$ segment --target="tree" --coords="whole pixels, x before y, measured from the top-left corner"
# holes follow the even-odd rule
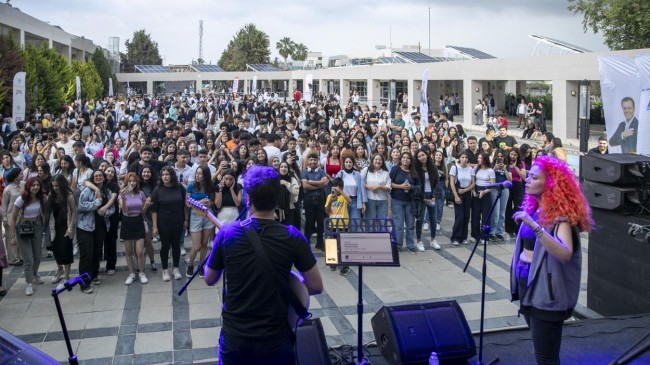
[[[308,48],[303,43],[299,43],[295,45],[294,51],[291,57],[295,60],[301,61],[305,61],[308,55]]]
[[[100,96],[107,96],[109,91],[109,78],[113,78],[114,76],[112,72],[110,64],[108,60],[101,49],[97,48],[93,54],[91,60],[102,83],[103,87],[101,91]],[[113,80],[113,85],[117,86],[116,80]]]
[[[38,48],[29,45],[22,53],[25,63],[24,69],[26,73],[26,90],[33,91],[33,96],[37,105],[42,106],[49,112],[59,111],[65,104],[67,100],[74,98],[75,90],[73,86],[71,89],[70,81],[72,77],[72,71],[66,59],[56,51],[45,44]]]
[[[276,43],[276,48],[281,56],[284,58],[285,68],[288,68],[288,63],[287,61],[288,57],[293,55],[295,48],[296,44],[289,37],[285,37],[281,39]]]
[[[74,92],[72,99],[68,99],[68,101],[76,100],[76,76],[80,76],[82,99],[96,99],[102,97],[104,86],[93,62],[85,62],[73,61],[71,67],[71,80],[69,83],[69,91],[71,88]]]
[[[246,64],[262,64],[269,63],[270,55],[270,44],[268,35],[257,29],[254,24],[247,24],[235,34],[232,40],[228,43],[227,47],[223,52],[217,65],[226,71],[246,71]]]
[[[635,49],[650,47],[650,1],[646,0],[568,0],[571,5],[567,8],[575,13],[584,13],[583,26],[585,33],[589,27],[596,33],[602,31],[607,46],[612,50]]]
[[[19,47],[12,37],[7,37],[0,35],[0,112],[4,115],[11,115],[13,96],[13,78],[17,72],[23,71],[25,61],[22,56]],[[26,94],[26,104],[29,99],[29,93]]]
[[[162,59],[159,52],[158,43],[152,40],[149,34],[146,33],[144,29],[134,32],[132,39],[127,39],[125,45],[127,49],[126,56],[128,62],[124,65],[162,65]],[[124,72],[134,72],[133,68],[128,70],[125,67]]]

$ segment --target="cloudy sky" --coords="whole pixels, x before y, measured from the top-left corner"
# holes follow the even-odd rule
[[[169,0],[12,0],[11,5],[36,18],[61,27],[68,32],[93,40],[97,44],[107,48],[109,37],[120,37],[120,51],[125,52],[124,42],[131,37],[134,31],[145,29],[158,44],[165,64],[186,64],[199,55],[199,20],[203,20],[203,55],[207,62],[217,63],[223,50],[236,32],[247,23],[253,23],[270,37],[271,59],[278,55],[275,45],[280,38],[287,36],[297,42],[302,42],[312,51],[323,52],[324,56],[362,52],[374,49],[374,45],[418,45],[428,48],[429,7],[431,15],[431,48],[443,48],[446,44],[475,48],[498,57],[529,56],[537,43],[527,35],[537,34],[565,41],[595,51],[602,51],[607,49],[600,34],[583,33],[581,14],[575,15],[567,10],[567,0],[351,0],[291,1],[251,0],[247,1]]]

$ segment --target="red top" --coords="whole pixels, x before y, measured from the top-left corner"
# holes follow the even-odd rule
[[[325,168],[325,171],[327,175],[333,178],[337,175],[336,174],[341,170],[340,158],[339,160],[339,164],[334,165],[330,164],[330,157],[327,157]]]

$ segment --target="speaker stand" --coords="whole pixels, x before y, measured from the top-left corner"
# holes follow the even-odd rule
[[[362,279],[363,275],[363,266],[359,265],[358,268],[358,294],[357,313],[358,317],[357,336],[357,356],[355,360],[355,365],[366,365],[370,363],[367,360],[363,355],[363,314],[364,310],[363,305],[362,289],[363,281]]]
[[[484,327],[484,321],[485,297],[487,262],[487,248],[491,226],[487,224],[482,225],[482,226],[480,235],[474,246],[463,271],[465,273],[480,242],[482,241],[483,247],[482,278],[481,303],[480,317],[479,348],[479,358],[475,365],[484,365],[483,360],[483,349]],[[490,211],[488,215],[484,220],[486,222],[490,222],[496,205],[500,202],[502,192],[501,188],[499,188],[497,197],[493,203]],[[486,364],[488,365],[495,364],[500,360],[497,356]]]

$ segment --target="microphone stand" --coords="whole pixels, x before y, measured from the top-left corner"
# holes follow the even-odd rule
[[[201,264],[198,267],[193,274],[181,288],[178,293],[178,296],[181,296],[186,290],[190,283],[194,280],[198,273],[202,272],[203,268],[210,256],[209,254],[208,254]],[[242,217],[244,217],[246,214],[248,210],[247,206],[245,204],[244,208],[237,217],[235,221],[240,221]],[[213,240],[213,248],[215,244]],[[215,241],[216,239],[216,234],[215,236]]]
[[[479,349],[479,358],[476,365],[483,365],[483,349],[484,327],[485,296],[487,263],[487,248],[491,226],[488,224],[483,224],[481,230],[479,237],[475,244],[464,268],[463,271],[465,273],[481,240],[483,241],[483,251],[482,274],[481,306],[480,316]],[[498,191],[497,197],[493,203],[490,211],[486,219],[483,220],[489,223],[496,205],[500,200],[503,187],[497,187]],[[499,362],[499,357],[496,357],[486,364],[489,365]]]
[[[71,291],[76,284],[80,283],[86,286],[86,280],[90,284],[91,279],[88,273],[83,273],[83,274],[73,279],[71,279],[64,283],[64,287],[60,289],[52,289],[52,296],[54,300],[58,315],[61,325],[62,331],[66,344],[69,356],[68,361],[70,365],[78,365],[78,361],[77,357],[73,352],[69,336],[64,317],[58,296],[62,292],[66,290]],[[84,276],[87,279],[84,281]]]

